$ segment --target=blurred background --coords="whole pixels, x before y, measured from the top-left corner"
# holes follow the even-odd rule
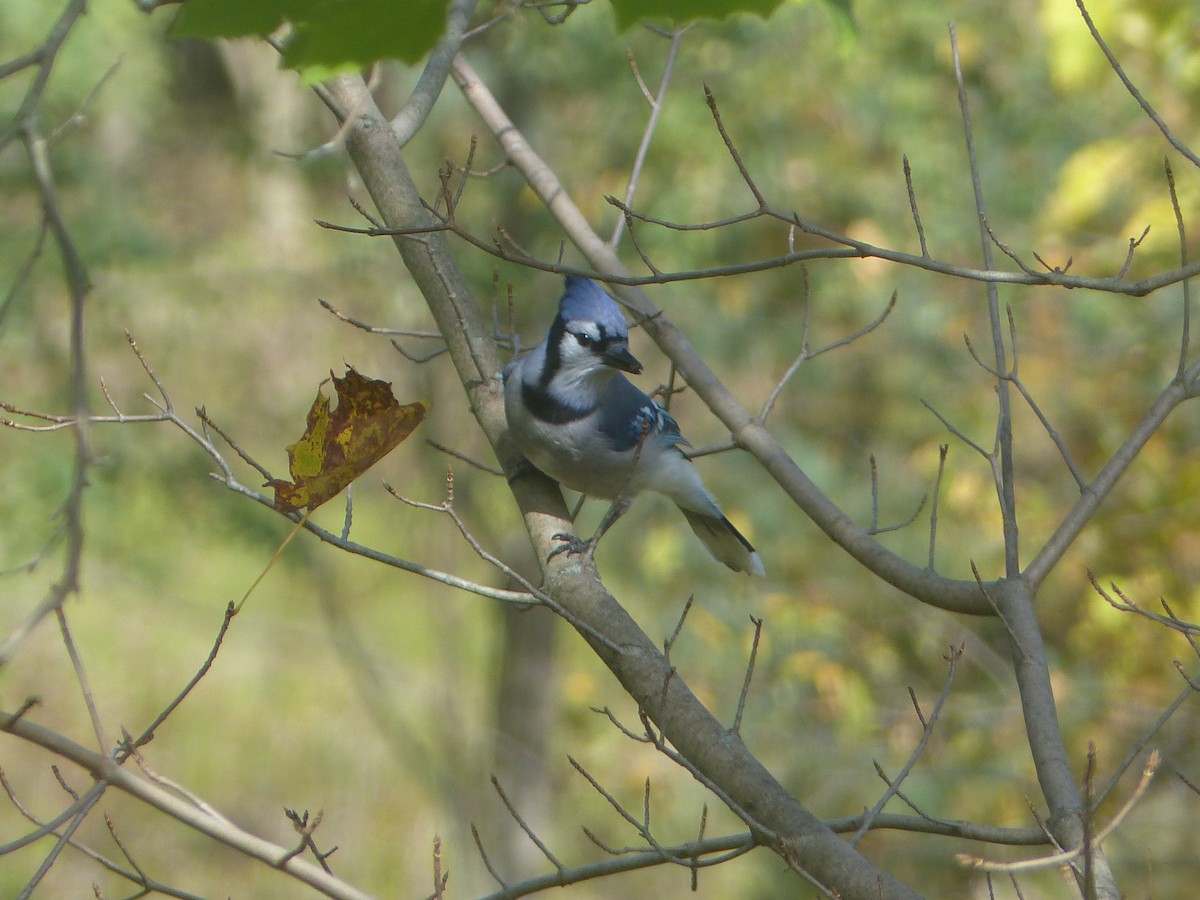
[[[93,410],[108,413],[100,379],[123,413],[149,413],[154,386],[127,345],[129,330],[181,414],[200,406],[257,461],[282,476],[319,382],[348,363],[431,410],[412,438],[353,486],[353,539],[385,552],[488,584],[503,584],[445,518],[399,504],[381,486],[437,504],[453,465],[456,506],[484,547],[527,572],[536,568],[504,480],[430,448],[428,439],[494,465],[447,359],[413,364],[381,337],[338,321],[317,299],[374,326],[430,331],[434,324],[389,241],[323,231],[314,219],[362,225],[346,197],[365,198],[343,156],[296,160],[334,135],[333,118],[266,45],[172,40],[169,9],[145,17],[126,0],[95,0],[58,60],[43,112],[64,211],[94,281],[86,323]],[[469,832],[474,822],[493,862],[511,882],[551,868],[511,820],[488,780],[494,772],[527,821],[568,866],[603,857],[581,828],[618,847],[637,836],[566,762],[569,753],[635,812],[649,777],[656,834],[666,844],[694,838],[706,803],[708,836],[744,827],[666,758],[623,737],[595,707],[636,726],[635,707],[568,626],[331,549],[303,533],[288,548],[234,622],[212,670],[145,749],[146,763],[254,832],[287,846],[297,840],[282,808],[325,812],[316,837],[339,877],[381,896],[423,896],[432,890],[433,836],[439,835],[452,897],[494,889]],[[1128,274],[1138,278],[1178,265],[1180,246],[1163,173],[1164,140],[1122,88],[1068,0],[906,5],[861,0],[850,36],[822,4],[786,2],[772,18],[699,24],[686,35],[634,205],[658,218],[699,223],[754,207],[713,125],[701,87],[707,83],[755,180],[774,206],[878,245],[919,253],[901,162],[907,154],[931,255],[975,267],[981,257],[946,25],[956,22],[992,230],[1020,256],[1094,275],[1114,275],[1148,225]],[[704,702],[731,723],[757,616],[766,622],[742,730],[749,747],[818,816],[856,815],[884,791],[871,762],[897,773],[921,736],[907,688],[929,709],[945,681],[949,647],[966,649],[940,725],[904,791],[936,816],[1027,827],[1027,797],[1038,797],[1002,627],[925,608],[864,572],[778,493],[746,455],[699,460],[704,479],[763,555],[769,578],[751,583],[710,562],[668,502],[643,497],[596,554],[606,584],[656,641],[669,636],[689,595],[696,601],[671,657]],[[951,444],[941,495],[936,567],[955,577],[1002,574],[1001,537],[990,468],[922,406],[922,399],[986,449],[994,442],[996,393],[962,341],[989,346],[984,287],[870,260],[813,263],[807,270],[813,348],[860,329],[898,292],[895,312],[868,337],[803,364],[781,396],[770,424],[807,473],[859,523],[871,521],[870,456],[878,463],[880,524],[905,521],[933,488],[940,444]],[[226,604],[243,596],[291,527],[282,517],[220,487],[208,456],[170,424],[96,426],[82,592],[67,611],[110,736],[141,731],[190,678],[211,648]],[[1200,471],[1193,459],[1200,423],[1185,407],[1154,439],[1039,595],[1063,727],[1078,773],[1094,743],[1101,784],[1183,686],[1171,660],[1196,668],[1183,638],[1110,609],[1087,584],[1088,569],[1149,607],[1163,596],[1184,619],[1200,617]],[[604,195],[622,196],[648,112],[626,51],[654,89],[669,42],[642,27],[618,34],[608,4],[590,3],[553,28],[531,11],[508,18],[464,51],[602,235],[617,221]],[[1183,289],[1174,285],[1145,298],[1001,287],[1015,318],[1021,375],[1088,478],[1102,466],[1173,374],[1178,360]],[[797,268],[648,289],[748,408],[756,411],[800,350],[805,275]],[[0,628],[7,635],[59,575],[57,554],[29,567],[53,535],[72,472],[71,436],[0,429]],[[1167,765],[1105,851],[1130,896],[1176,897],[1200,875],[1194,836],[1200,801],[1169,770],[1200,780],[1196,709],[1186,703],[1154,738]],[[1129,74],[1186,143],[1200,145],[1200,14],[1191,3],[1097,0],[1090,9]],[[58,259],[49,244],[0,321],[0,398],[30,410],[68,411],[69,308]],[[101,802],[136,859],[151,875],[203,896],[270,897],[303,893],[295,883],[111,792]],[[47,620],[0,676],[0,709],[40,696],[35,719],[87,743],[90,727],[57,627]],[[1015,417],[1023,562],[1032,558],[1079,494],[1055,448],[1026,406]],[[988,896],[985,881],[953,863],[954,852],[1032,856],[938,837],[873,832],[860,846],[882,866],[930,896]],[[558,277],[497,262],[460,242],[456,256],[505,331],[512,315],[524,346],[539,341],[561,291]],[[458,218],[485,237],[499,224],[532,253],[553,260],[563,236],[515,172],[503,169],[467,185]],[[787,249],[780,226],[758,222],[703,233],[641,228],[640,244],[663,271],[755,260]],[[451,84],[405,156],[429,200],[445,159],[461,163],[478,134],[475,170],[492,170],[502,156]],[[41,214],[25,156],[12,144],[0,154],[0,291],[7,292],[36,244]],[[762,850],[699,876],[700,897],[775,897],[796,891],[796,879]],[[3,737],[0,763],[23,804],[48,819],[67,803],[43,753]],[[59,13],[58,3],[0,2],[0,60],[36,47]],[[130,887],[79,853],[65,854],[38,896],[120,895]],[[665,867],[571,888],[573,897],[684,895],[690,873]],[[697,448],[726,439],[720,424],[686,391],[671,409]],[[0,895],[16,895],[46,854],[45,841],[5,858]],[[919,565],[928,555],[928,503],[914,524],[882,540]],[[419,72],[388,64],[377,90],[385,112],[401,104]],[[1182,209],[1194,234],[1200,175],[1172,153]],[[647,339],[634,333],[646,390],[668,379],[668,367]],[[0,82],[0,112],[8,122],[29,83],[21,76]],[[1068,895],[1054,872],[1021,880],[1027,897]],[[30,829],[8,801],[0,804],[0,843]],[[104,853],[121,856],[97,817],[79,835]],[[345,505],[334,500],[314,518],[340,532]],[[1110,816],[1134,787],[1136,765],[1101,811]],[[409,354],[428,354],[433,341],[399,338]],[[586,534],[604,510],[594,502],[581,513]],[[87,775],[64,766],[66,781],[82,790]],[[260,476],[236,462],[242,482],[257,488]]]

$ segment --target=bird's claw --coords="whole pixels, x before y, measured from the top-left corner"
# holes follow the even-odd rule
[[[573,534],[564,532],[553,534],[551,539],[560,542],[560,546],[551,551],[547,558],[547,562],[559,555],[565,553],[569,556],[583,554],[590,558],[593,556],[595,544],[591,539],[584,540]]]

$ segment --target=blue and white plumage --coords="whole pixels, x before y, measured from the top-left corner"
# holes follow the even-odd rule
[[[679,447],[689,445],[671,415],[620,373],[639,374],[643,367],[629,351],[627,325],[619,307],[597,282],[582,277],[568,276],[557,314],[543,342],[527,354],[512,361],[503,372],[506,418],[513,440],[531,464],[567,488],[614,501],[595,535],[587,543],[562,535],[569,551],[593,550],[596,542],[642,490],[653,490],[674,500],[712,556],[734,570],[763,576],[762,559],[742,534],[728,521]]]

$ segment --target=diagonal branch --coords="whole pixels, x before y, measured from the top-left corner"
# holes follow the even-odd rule
[[[794,461],[772,434],[741,405],[677,328],[638,290],[619,290],[619,294],[629,308],[646,319],[644,328],[717,418],[726,425],[739,445],[753,454],[772,478],[811,519],[848,553],[881,578],[923,602],[949,610],[976,615],[992,615],[991,607],[982,601],[974,581],[946,579],[908,562],[879,543],[832,502]],[[604,277],[616,285],[638,281],[628,277],[618,258],[591,227],[556,176],[525,139],[466,60],[460,54],[452,73],[464,94],[495,135],[509,157],[579,249],[597,270],[617,275]],[[1005,590],[997,583],[995,591]]]
[[[948,674],[944,685],[929,716],[923,714],[911,688],[909,690],[915,711],[922,726],[922,735],[899,774],[895,778],[887,779],[887,789],[872,808],[864,815],[861,823],[849,842],[854,846],[870,830],[890,799],[899,792],[900,785],[907,778],[927,747],[955,679],[958,663],[963,654],[964,649],[961,644],[958,648],[951,648],[948,657]]]
[[[599,581],[593,564],[588,559],[557,557],[544,565],[546,592],[622,650],[616,654],[585,631],[579,633],[681,755],[733,798],[738,808],[755,810],[776,838],[771,846],[787,861],[795,863],[823,883],[837,884],[845,897],[910,898],[916,895],[843,843],[780,785],[755,757],[700,702],[677,673],[673,678],[664,655]],[[451,359],[467,393],[470,407],[507,473],[515,473],[518,459],[508,437],[497,373],[501,363],[485,317],[451,255],[444,234],[432,233],[395,238],[396,246],[447,340]],[[389,127],[367,95],[362,79],[345,76],[333,79],[327,87],[335,113],[363,107],[347,135],[347,148],[386,225],[391,228],[427,227],[432,220],[404,163]],[[545,561],[553,547],[552,536],[569,526],[560,490],[547,479],[535,476],[516,479],[511,486],[540,560]],[[531,176],[539,193],[558,179],[545,167]],[[603,241],[587,228],[587,233],[605,259],[613,258]],[[468,77],[460,54],[455,63],[455,77],[461,86]],[[644,327],[659,337],[663,330],[658,319],[647,319]],[[575,208],[563,191],[559,192],[560,202]]]
[[[1153,107],[1128,77],[1100,33],[1082,0],[1076,0],[1076,4],[1093,39],[1126,89],[1170,144],[1174,148],[1194,165],[1200,168],[1200,157],[1175,136]]]
[[[644,83],[632,52],[628,53],[630,65],[648,103],[651,113],[644,130],[630,173],[622,207],[624,214],[619,216],[608,244],[614,248],[618,246],[624,229],[629,226],[632,237],[628,208],[632,205],[643,166],[654,134],[662,113],[666,92],[671,82],[671,78],[684,34],[690,29],[690,25],[671,33],[669,48],[664,62],[658,90],[652,95]]]
[[[1020,574],[1018,532],[1013,463],[1011,402],[1007,381],[1001,376],[996,379],[999,404],[997,419],[997,444],[999,459],[997,486],[1004,536],[1006,577],[1015,578]],[[951,47],[975,205],[980,227],[981,250],[985,269],[993,269],[992,243],[987,225],[982,183],[975,145],[969,105],[959,57],[956,28],[952,22],[949,29]],[[1000,374],[1008,370],[996,283],[987,283],[987,308],[995,358],[995,371]]]
[[[290,857],[291,850],[267,841],[237,827],[224,818],[215,817],[147,780],[128,772],[110,757],[93,752],[55,732],[22,718],[14,721],[4,713],[0,713],[0,730],[68,759],[87,770],[96,781],[95,789],[109,785],[133,797],[205,835],[284,872],[331,897],[347,900],[369,900],[369,896],[303,859]]]

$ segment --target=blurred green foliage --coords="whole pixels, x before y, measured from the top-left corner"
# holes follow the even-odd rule
[[[400,5],[382,0],[357,0],[353,4],[333,0],[191,0],[180,8],[172,32],[177,37],[213,39],[218,38],[267,37],[287,23],[292,33],[282,57],[287,65],[302,71],[310,82],[316,73],[366,67],[382,59],[395,59],[416,64],[432,47],[444,28],[446,0],[414,0]],[[380,22],[387,22],[389,27],[379,27]]]
[[[146,413],[154,387],[126,345],[129,329],[181,412],[202,405],[239,444],[277,474],[320,379],[347,363],[432,406],[423,435],[490,463],[447,361],[411,365],[382,339],[335,320],[316,298],[379,326],[429,331],[431,322],[389,243],[319,230],[313,218],[359,224],[344,198],[358,186],[342,159],[291,159],[332,136],[332,120],[266,47],[245,40],[217,46],[166,38],[170,15],[142,16],[125,0],[95,0],[57,65],[43,114],[65,211],[92,275],[87,345],[96,413],[110,413],[99,379],[124,413]],[[930,249],[936,257],[977,265],[979,243],[945,24],[955,18],[992,230],[1017,253],[1092,274],[1113,274],[1148,225],[1130,271],[1135,278],[1175,265],[1181,252],[1163,176],[1164,143],[1110,71],[1069,2],[896,4],[857,2],[853,41],[824,4],[786,3],[767,21],[742,16],[687,33],[634,205],[675,222],[713,221],[754,207],[713,126],[700,85],[707,83],[756,182],[774,205],[878,244],[918,251],[900,159],[907,155]],[[493,849],[517,830],[486,783],[496,755],[500,612],[490,603],[301,539],[289,548],[234,624],[213,670],[146,749],[149,766],[207,799],[237,822],[286,845],[294,839],[280,806],[326,810],[318,838],[346,879],[384,895],[427,893],[433,835],[441,834],[455,897],[489,888],[468,829],[473,820]],[[707,483],[762,552],[770,577],[762,585],[730,576],[705,558],[668,505],[646,497],[606,538],[597,559],[608,584],[652,636],[668,636],[689,594],[697,601],[672,657],[703,699],[732,721],[756,615],[767,621],[742,733],[751,747],[820,816],[856,814],[882,793],[871,760],[895,774],[921,736],[906,687],[928,708],[944,682],[948,647],[967,649],[936,736],[904,789],[920,807],[942,816],[1026,826],[1025,797],[1037,795],[1001,627],[927,610],[860,571],[740,456],[699,461]],[[814,348],[861,327],[898,291],[897,310],[866,339],[803,364],[780,398],[771,425],[814,480],[861,523],[871,518],[869,455],[878,460],[880,523],[904,521],[933,487],[940,443],[951,445],[941,496],[936,566],[950,575],[998,574],[1003,554],[989,468],[924,410],[923,399],[985,448],[994,441],[995,392],[961,340],[988,345],[984,287],[872,261],[840,261],[650,290],[750,409],[757,409],[801,348],[801,300],[808,290]],[[109,727],[139,731],[187,680],[209,650],[226,603],[243,595],[288,530],[288,523],[211,481],[212,461],[166,424],[95,427],[83,596],[68,612]],[[1089,743],[1097,745],[1103,779],[1182,686],[1170,662],[1191,652],[1184,640],[1110,609],[1087,585],[1087,569],[1149,607],[1162,595],[1184,619],[1200,617],[1198,419],[1185,408],[1149,444],[1092,526],[1041,591],[1041,610],[1068,747],[1081,772]],[[620,32],[608,4],[590,3],[553,28],[535,13],[509,17],[465,50],[513,117],[603,235],[618,221],[605,195],[622,196],[648,111],[626,54],[654,87],[667,42],[644,28]],[[1182,288],[1141,299],[1001,286],[1016,323],[1021,376],[1087,476],[1096,473],[1176,369]],[[589,708],[608,706],[627,724],[637,715],[599,664],[564,627],[557,643],[545,837],[569,865],[598,857],[580,825],[621,846],[634,838],[564,761],[569,751],[634,810],[649,776],[660,838],[689,840],[708,801],[710,835],[742,826],[668,761],[624,739]],[[445,518],[398,505],[379,484],[436,504],[453,461],[457,506],[485,548],[514,561],[530,551],[503,481],[410,441],[354,487],[353,534],[359,542],[483,582],[496,580]],[[1191,3],[1095,1],[1090,11],[1132,77],[1184,140],[1200,144],[1200,14]],[[48,245],[0,328],[0,397],[25,408],[62,411],[67,403],[67,305],[55,254]],[[22,567],[54,533],[72,462],[68,434],[0,431],[0,571]],[[1180,896],[1200,873],[1192,844],[1197,800],[1164,775],[1106,849],[1131,895]],[[203,895],[279,896],[280,877],[113,797],[104,800],[126,844],[153,873]],[[1034,415],[1016,413],[1019,515],[1026,562],[1079,494]],[[40,694],[39,720],[82,737],[88,726],[56,629],[44,624],[0,680],[2,709]],[[533,253],[554,259],[563,237],[512,170],[468,182],[458,219],[485,236],[498,224]],[[661,269],[683,269],[762,258],[786,249],[783,229],[760,222],[698,233],[640,227],[639,243]],[[558,281],[462,248],[458,258],[505,330],[511,313],[526,345],[538,339],[557,297]],[[980,849],[948,839],[874,833],[861,845],[884,866],[931,896],[968,896],[982,888],[951,856]],[[13,144],[0,154],[0,270],[9,284],[36,244],[39,214],[25,159]],[[406,154],[430,199],[444,158],[463,162],[481,126],[450,87]],[[701,896],[776,897],[795,885],[764,852],[700,876]],[[43,757],[6,738],[0,761],[25,803],[47,817],[64,802]],[[0,60],[36,46],[58,11],[52,4],[0,4]],[[1155,740],[1172,768],[1200,777],[1196,713],[1186,704]],[[56,556],[5,577],[4,634],[55,578]],[[125,889],[87,860],[68,854],[47,879],[47,897]],[[686,391],[671,408],[696,446],[722,441],[721,428]],[[15,895],[46,852],[39,844],[0,866],[0,894]],[[639,895],[683,893],[687,873],[661,870],[622,877]],[[883,539],[915,562],[928,554],[928,504],[914,524]],[[419,73],[386,65],[380,101],[394,110]],[[1185,217],[1198,207],[1200,176],[1172,157]],[[0,121],[11,118],[32,73],[0,81]],[[667,366],[635,335],[645,387],[668,380]],[[545,861],[513,849],[511,880],[545,870]],[[1056,874],[1022,881],[1026,896],[1060,896]],[[474,169],[488,171],[503,158],[484,135]],[[81,836],[116,856],[102,825],[88,823]],[[0,842],[26,827],[3,806]],[[321,509],[321,524],[340,531],[342,510]],[[409,352],[429,350],[423,338],[398,337]],[[602,882],[572,895],[612,896]],[[1128,776],[1102,812],[1127,796]],[[603,510],[584,508],[585,532]]]

